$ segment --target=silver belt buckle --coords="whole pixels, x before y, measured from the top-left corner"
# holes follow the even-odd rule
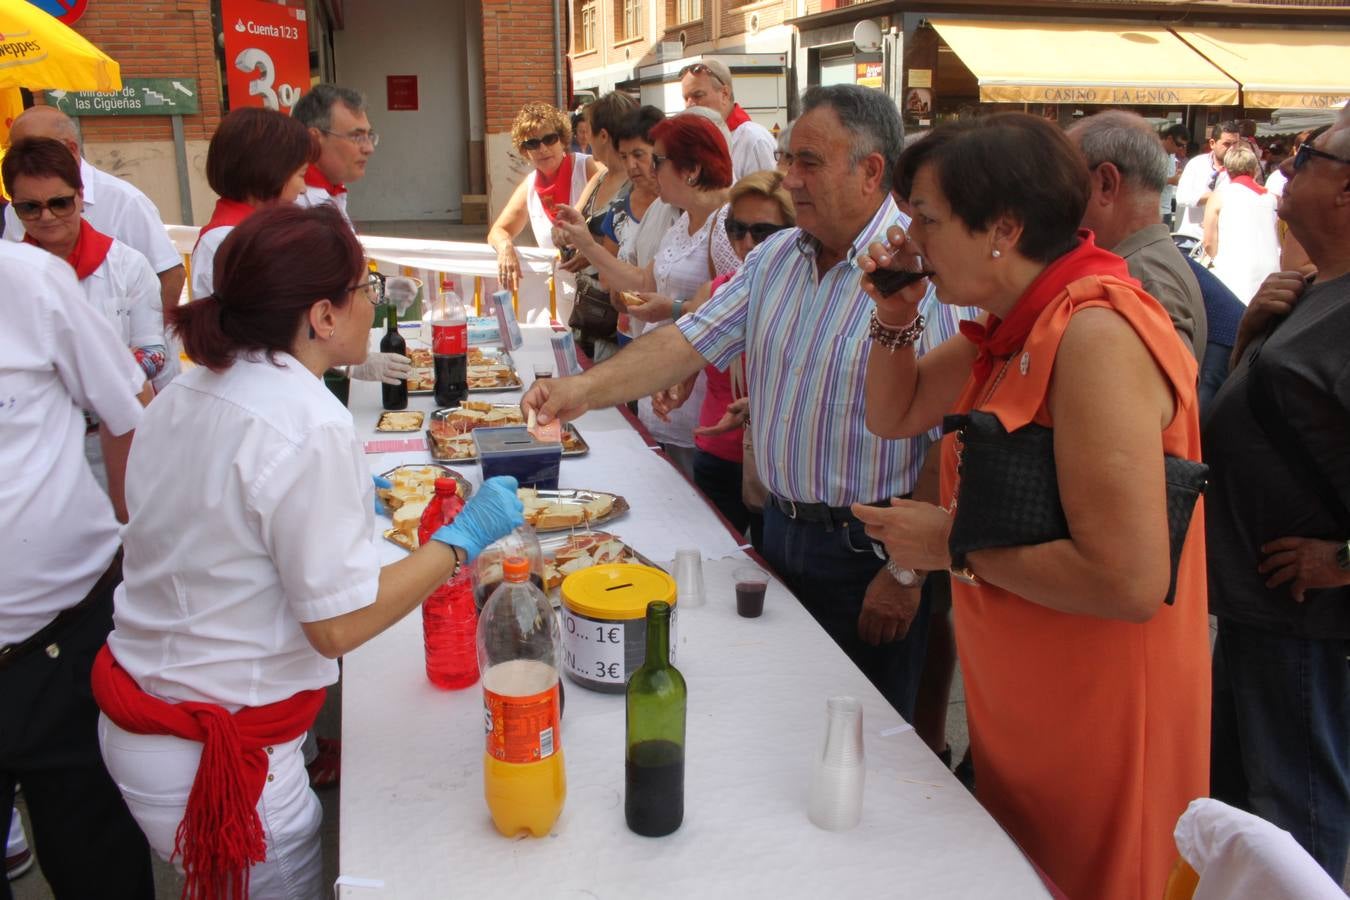
[[[792,500],[787,498],[783,498],[784,502],[790,506],[790,512],[787,512],[788,516],[791,520],[796,520],[798,517],[797,504]]]

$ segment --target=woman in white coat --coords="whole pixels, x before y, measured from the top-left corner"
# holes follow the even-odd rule
[[[128,463],[124,580],[116,595],[113,631],[94,666],[94,692],[102,711],[100,741],[109,771],[156,852],[183,865],[191,897],[208,885],[220,896],[308,900],[322,896],[319,832],[321,811],[302,764],[301,742],[338,670],[336,659],[399,621],[485,546],[523,522],[513,479],[490,479],[452,523],[404,560],[380,566],[368,464],[349,413],[321,380],[326,368],[363,361],[381,285],[367,270],[361,247],[335,207],[275,206],[260,210],[238,225],[223,244],[213,295],[175,309],[171,323],[197,366],[170,384],[146,412]]]

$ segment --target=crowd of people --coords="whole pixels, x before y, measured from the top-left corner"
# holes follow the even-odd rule
[[[731,72],[709,59],[679,73],[686,110],[672,116],[616,92],[589,104],[578,119],[542,102],[524,106],[511,137],[530,170],[488,233],[503,288],[519,286],[518,235],[559,251],[565,317],[595,362],[580,376],[536,381],[521,403],[543,423],[633,401],[642,424],[934,752],[944,756],[948,688],[959,656],[971,739],[966,769],[978,799],[1054,885],[1070,897],[1158,897],[1177,854],[1171,830],[1191,799],[1210,795],[1286,829],[1338,885],[1350,846],[1350,263],[1350,113],[1270,168],[1239,122],[1214,126],[1205,152],[1180,160],[1190,134],[1117,110],[1086,117],[1068,129],[1010,112],[945,124],[906,142],[896,105],[882,92],[846,84],[807,90],[797,119],[776,139],[736,104]],[[0,266],[21,303],[0,338],[0,418],[11,524],[0,543],[12,583],[0,605],[0,811],[24,789],[38,860],[57,897],[153,897],[149,851],[176,862],[192,889],[241,897],[321,896],[317,782],[337,751],[311,731],[339,658],[416,609],[432,588],[523,519],[511,480],[490,479],[454,522],[401,562],[380,567],[373,539],[374,492],[350,415],[322,383],[329,367],[351,366],[356,377],[397,382],[409,360],[366,350],[385,282],[369,271],[345,201],[379,143],[359,92],[317,84],[288,115],[253,108],[228,113],[210,143],[206,175],[220,198],[191,255],[190,303],[179,304],[186,273],[145,195],[84,161],[71,121],[45,106],[19,116],[1,174],[9,198]],[[1208,491],[1185,490],[1204,464]]]

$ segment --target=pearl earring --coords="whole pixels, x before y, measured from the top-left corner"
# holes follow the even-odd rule
[[[1001,252],[997,249],[992,249],[992,257],[996,259],[1001,258]]]

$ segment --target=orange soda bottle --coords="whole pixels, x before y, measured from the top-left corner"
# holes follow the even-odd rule
[[[524,557],[514,556],[503,561],[504,581],[490,596],[478,620],[477,647],[483,687],[486,737],[484,760],[484,794],[496,829],[510,838],[525,830],[539,838],[547,835],[560,814],[567,790],[560,731],[559,625],[548,598],[530,580],[530,564]]]

